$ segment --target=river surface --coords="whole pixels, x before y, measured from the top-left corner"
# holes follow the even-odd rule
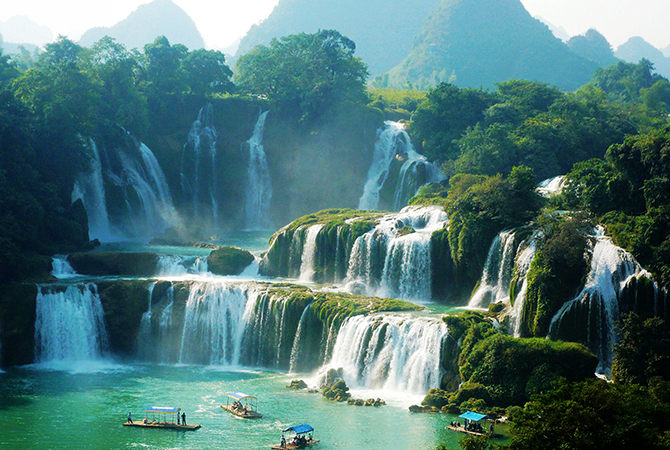
[[[314,438],[321,440],[315,450],[340,449],[434,449],[441,443],[452,449],[459,449],[458,442],[461,436],[444,428],[455,417],[443,414],[412,414],[407,407],[419,398],[388,398],[386,407],[359,407],[328,401],[319,394],[290,390],[284,387],[299,376],[272,372],[214,367],[167,365],[127,365],[97,361],[90,364],[80,363],[75,370],[65,371],[50,367],[29,366],[14,368],[0,374],[0,408],[2,415],[0,433],[0,448],[25,450],[42,449],[262,449],[278,443],[283,428],[308,422],[315,430]],[[148,416],[143,412],[147,406],[165,406],[180,407],[186,412],[187,423],[200,423],[202,428],[195,431],[144,429],[121,426],[130,410],[135,421]],[[229,393],[239,391],[258,397],[258,408],[264,417],[256,420],[240,419],[221,409]],[[364,397],[375,393],[353,391],[354,397]]]

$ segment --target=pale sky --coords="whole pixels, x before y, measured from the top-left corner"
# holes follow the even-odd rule
[[[640,36],[653,45],[662,49],[670,44],[670,0],[521,0],[531,15],[540,17],[558,27],[562,27],[571,35],[583,34],[590,28],[595,28],[606,37],[615,49],[631,36]],[[38,24],[49,27],[55,37],[61,33],[76,41],[85,30],[97,26],[111,26],[125,18],[141,4],[150,2],[148,0],[0,0],[0,21],[6,21],[14,15],[25,15]],[[230,46],[238,37],[245,35],[250,26],[266,18],[279,0],[173,0],[194,20],[208,48],[220,49]]]

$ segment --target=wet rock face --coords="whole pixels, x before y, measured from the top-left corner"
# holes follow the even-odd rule
[[[212,251],[207,260],[209,271],[214,274],[223,276],[230,275],[238,275],[253,262],[254,257],[249,251],[235,247],[225,246]]]

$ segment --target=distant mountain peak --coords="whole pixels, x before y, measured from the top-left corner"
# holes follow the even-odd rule
[[[594,63],[572,53],[565,43],[554,36],[547,26],[531,16],[519,0],[443,0],[426,21],[422,33],[416,38],[414,47],[405,60],[389,72],[389,85],[398,87],[410,84],[421,89],[428,88],[447,81],[466,87],[489,87],[496,83],[516,78],[542,81],[569,90],[575,89],[589,81],[596,67]]]
[[[128,48],[142,48],[147,44],[153,42],[155,38],[162,35],[168,38],[171,44],[181,43],[190,49],[204,48],[204,41],[194,22],[187,13],[171,0],[154,0],[149,3],[141,5],[125,19],[110,27],[98,27],[90,29],[82,35],[79,44],[85,46],[90,46],[106,35],[114,38]]]

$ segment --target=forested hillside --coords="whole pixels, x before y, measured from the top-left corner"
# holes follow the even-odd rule
[[[253,26],[242,40],[237,51],[238,56],[251,51],[255,45],[269,45],[272,39],[299,33],[313,33],[319,30],[335,29],[354,41],[357,47],[357,54],[368,64],[370,72],[375,75],[385,72],[401,61],[411,48],[414,37],[418,34],[425,19],[436,6],[440,0],[418,0],[409,5],[405,2],[397,0],[388,1],[372,0],[363,2],[348,0],[344,1],[330,0],[316,2],[308,0],[280,0],[270,16],[259,24]]]
[[[443,0],[431,14],[420,33],[416,38],[412,49],[403,62],[390,71],[387,78],[382,76],[376,83],[396,87],[404,87],[408,85],[421,89],[437,86],[440,82],[447,82],[463,87],[491,87],[494,83],[515,79],[539,80],[566,90],[573,90],[588,82],[596,66],[596,64],[576,55],[561,41],[553,36],[548,27],[530,16],[519,0]]]

